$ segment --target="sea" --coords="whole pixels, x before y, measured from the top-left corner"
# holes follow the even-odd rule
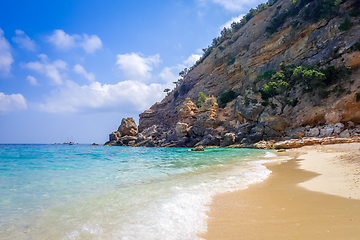
[[[191,152],[186,148],[147,148],[96,146],[81,144],[70,145],[64,144],[57,145],[35,144],[0,144],[0,239],[124,239],[128,240],[149,239],[171,240],[186,239],[201,239],[197,234],[206,232],[209,207],[215,194],[245,189],[251,184],[265,180],[271,172],[261,164],[276,159],[276,155],[268,150],[211,148],[201,152]]]

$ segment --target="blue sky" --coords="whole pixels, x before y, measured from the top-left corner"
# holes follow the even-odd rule
[[[178,74],[183,68],[192,66],[201,54],[201,49],[211,44],[213,38],[218,36],[222,27],[238,19],[252,7],[256,7],[261,1],[239,0],[169,0],[165,1],[79,0],[26,1],[12,0],[0,2],[0,84],[0,143],[48,143],[63,142],[72,137],[74,141],[81,143],[104,143],[108,138],[108,134],[117,129],[122,117],[132,117],[137,121],[140,113],[164,97],[164,88],[174,88],[173,82],[178,79]]]

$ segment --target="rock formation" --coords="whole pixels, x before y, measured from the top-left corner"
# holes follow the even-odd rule
[[[121,135],[122,136],[133,136],[137,134],[138,132],[138,128],[133,118],[123,118],[121,122],[121,124],[118,129],[118,131]]]
[[[124,119],[118,130],[110,134],[108,144],[122,145],[126,142],[131,145],[140,146],[186,147],[203,146],[219,146],[252,147],[256,143],[262,141],[268,142],[295,139],[296,144],[303,139],[325,139],[356,137],[360,131],[360,15],[356,13],[360,7],[360,0],[344,0],[339,6],[331,1],[333,11],[328,13],[321,0],[299,1],[278,0],[251,17],[238,28],[232,30],[231,35],[225,36],[209,48],[200,61],[187,73],[179,84],[161,101],[139,115],[139,127],[137,128],[134,120]],[[197,107],[200,92],[208,97]],[[343,27],[345,17],[350,19],[352,25]],[[130,136],[137,140],[122,141],[124,136]]]

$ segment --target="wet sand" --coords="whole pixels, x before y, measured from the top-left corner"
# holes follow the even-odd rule
[[[359,144],[342,144],[338,145],[316,146],[287,151],[294,159],[278,164],[266,164],[272,172],[269,178],[260,183],[249,186],[246,190],[216,195],[210,207],[207,232],[198,236],[208,239],[333,239],[359,239],[360,233],[360,200],[356,199],[360,196],[359,183],[360,171]]]

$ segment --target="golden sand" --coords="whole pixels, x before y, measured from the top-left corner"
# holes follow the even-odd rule
[[[252,185],[247,189],[235,192],[216,195],[213,199],[208,221],[208,232],[198,236],[208,239],[320,239],[360,239],[360,200],[354,198],[360,197],[359,187],[359,152],[359,144],[345,144],[347,145],[315,146],[288,151],[291,155],[296,156],[292,160],[278,164],[268,164],[267,166],[272,172],[269,178],[260,183]]]

